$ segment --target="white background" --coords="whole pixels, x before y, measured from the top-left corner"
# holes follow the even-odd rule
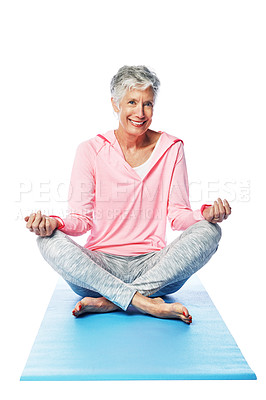
[[[86,398],[92,395],[102,400],[111,397],[132,399],[143,397],[158,399],[170,397],[193,399],[201,393],[205,399],[265,398],[265,238],[264,234],[265,208],[265,86],[265,1],[259,1],[115,1],[15,1],[1,2],[0,14],[1,54],[1,99],[1,288],[1,389],[4,399]],[[198,274],[249,364],[257,375],[258,381],[227,381],[69,382],[18,382],[57,280],[57,276],[41,257],[35,245],[35,237],[25,229],[23,217],[33,210],[64,214],[66,208],[67,188],[75,150],[79,142],[116,127],[117,123],[111,108],[109,86],[112,77],[123,64],[144,64],[155,70],[162,82],[152,126],[156,130],[163,130],[184,140],[191,190],[191,201],[193,209],[222,195],[230,201],[233,213],[230,219],[222,223],[223,236],[218,253]],[[178,232],[168,232],[168,242],[177,236]]]

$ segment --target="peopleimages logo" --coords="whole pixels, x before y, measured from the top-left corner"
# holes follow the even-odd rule
[[[27,181],[17,183],[17,186],[15,196],[15,202],[25,202],[30,200],[38,203],[39,202],[45,203],[46,202],[64,203],[72,200],[83,202],[95,196],[99,202],[134,202],[140,194],[145,197],[146,202],[147,201],[153,202],[155,198],[160,201],[163,201],[163,192],[162,187],[159,193],[159,188],[148,186],[145,182],[140,186],[134,182],[130,181],[118,182],[111,182],[107,184],[99,180],[96,185],[94,183],[80,182],[74,185],[75,187],[64,182],[47,181],[41,182],[33,182]]]
[[[214,200],[218,197],[223,197],[223,193],[229,202],[235,201],[246,202],[250,201],[251,193],[251,184],[250,180],[231,180],[223,181],[219,180],[203,181],[198,180],[189,182],[190,202],[196,202],[201,201],[206,202]],[[18,203],[30,201],[39,202],[54,202],[67,203],[73,197],[73,187],[65,182],[48,181],[36,182],[25,181],[16,183],[15,192],[15,197],[14,201]],[[76,201],[83,201],[90,195],[97,194],[97,200],[104,202],[115,201],[126,201],[130,200],[133,202],[135,198],[128,199],[128,193],[133,193],[135,197],[138,196],[140,190],[139,187],[135,188],[129,190],[128,185],[132,185],[132,183],[122,182],[124,183],[112,183],[111,187],[105,188],[103,183],[99,182],[96,186],[82,182],[75,187],[76,195]],[[162,196],[155,188],[148,187],[144,182],[141,189],[142,193],[145,197],[146,201],[154,201],[155,197]],[[177,192],[181,188],[177,185],[171,188],[172,193]]]
[[[130,204],[134,204],[137,199],[141,200],[144,196],[146,204],[150,202],[163,202],[167,205],[168,199],[163,199],[163,193],[170,193],[163,190],[159,192],[157,188],[148,186],[143,181],[143,185],[134,187],[132,182],[113,183],[107,187],[101,182],[97,182],[97,185],[80,182],[78,186],[76,184],[74,193],[74,188],[70,186],[68,182],[61,182],[53,180],[34,182],[28,181],[17,182],[15,187],[14,196],[14,201],[16,208],[16,219],[21,219],[40,208],[45,215],[59,215],[63,218],[70,213],[68,202],[74,199],[76,205],[81,201],[81,205],[86,215],[85,205],[89,203],[93,204],[96,196],[97,200],[97,208],[92,214],[94,219],[101,218],[113,219],[118,218],[136,218],[135,209],[134,214],[130,209]],[[189,197],[192,209],[198,208],[205,203],[210,204],[219,197],[227,199],[231,205],[238,202],[249,202],[251,199],[251,180],[218,180],[203,180],[191,181],[189,185]],[[143,218],[153,218],[160,219],[162,216],[154,214],[153,208],[151,203],[151,207],[146,207],[146,211],[139,210],[137,215]],[[171,196],[172,201],[177,197],[181,188],[177,185],[171,187]],[[126,201],[128,209],[124,209],[123,205]],[[109,207],[112,202],[112,208]],[[30,204],[32,209],[28,208]]]
[[[199,181],[190,182],[189,186],[190,196],[190,201],[193,202],[210,202],[217,199],[219,197],[226,198],[230,203],[235,202],[249,202],[251,198],[251,181],[246,179],[240,180],[227,180],[223,181],[219,180]]]

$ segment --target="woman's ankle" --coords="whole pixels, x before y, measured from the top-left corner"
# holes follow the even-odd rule
[[[159,304],[156,300],[155,302],[154,299],[150,298],[144,296],[138,292],[136,292],[132,299],[131,304],[136,308],[142,312],[147,313],[151,313],[155,312],[156,308],[158,308]]]

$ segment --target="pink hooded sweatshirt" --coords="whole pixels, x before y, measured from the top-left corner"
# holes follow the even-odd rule
[[[182,140],[181,140],[162,131],[159,145],[154,151],[150,168],[142,179],[126,161],[113,130],[102,135],[100,134],[95,137],[80,144],[77,150],[72,172],[69,193],[69,206],[68,215],[64,220],[58,217],[63,225],[58,229],[67,234],[73,236],[79,236],[90,230],[90,234],[85,245],[87,249],[118,255],[137,255],[160,250],[166,246],[166,223],[168,217],[172,230],[184,230],[194,223],[204,219],[202,212],[207,205],[203,205],[200,210],[192,211],[189,200],[189,190],[187,172]]]

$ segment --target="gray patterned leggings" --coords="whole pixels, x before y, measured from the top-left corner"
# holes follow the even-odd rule
[[[119,256],[86,249],[75,242],[67,235],[57,230],[49,237],[38,237],[37,241],[40,251],[44,258],[67,282],[76,293],[83,297],[98,297],[103,296],[124,310],[128,308],[134,295],[137,291],[143,295],[154,297],[172,293],[181,288],[189,277],[205,265],[216,251],[221,237],[221,226],[203,220],[192,225],[171,243],[161,250],[134,256]]]

